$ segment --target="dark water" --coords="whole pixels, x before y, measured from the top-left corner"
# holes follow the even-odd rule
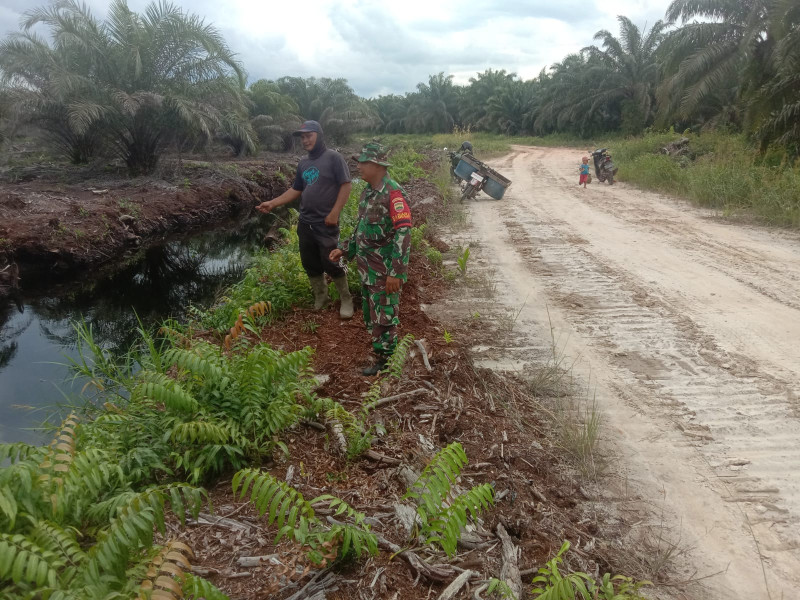
[[[182,319],[188,305],[205,306],[213,300],[220,290],[241,278],[250,258],[268,230],[266,217],[254,217],[185,238],[170,240],[142,251],[109,276],[94,280],[91,273],[78,273],[74,282],[24,294],[21,298],[0,303],[0,442],[20,441],[38,443],[49,441],[49,433],[36,429],[46,422],[59,423],[68,404],[81,404],[77,397],[86,381],[71,382],[66,356],[76,357],[76,335],[72,326],[73,320],[82,319],[92,327],[95,341],[112,353],[124,353],[136,339],[137,315],[146,326],[158,324],[168,317]]]

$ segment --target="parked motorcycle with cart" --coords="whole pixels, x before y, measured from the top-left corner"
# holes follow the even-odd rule
[[[476,197],[481,190],[496,200],[500,200],[503,196],[511,181],[506,178],[490,167],[476,158],[470,153],[465,153],[458,155],[450,153],[451,161],[455,162],[455,158],[458,157],[458,161],[453,169],[453,173],[461,182],[461,201]]]
[[[609,185],[613,185],[618,169],[612,160],[607,148],[601,148],[603,149],[598,149],[591,153],[595,169],[596,178],[601,182],[608,181]]]

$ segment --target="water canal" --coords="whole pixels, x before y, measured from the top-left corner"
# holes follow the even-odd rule
[[[260,245],[268,228],[268,217],[252,216],[185,237],[169,239],[143,250],[116,267],[112,274],[100,278],[81,272],[70,282],[55,284],[42,281],[27,289],[18,297],[0,301],[0,442],[46,443],[51,437],[41,426],[46,423],[59,423],[68,406],[82,404],[80,393],[86,381],[72,380],[67,357],[77,358],[77,336],[72,323],[81,319],[91,326],[96,342],[113,354],[123,354],[136,339],[137,315],[145,326],[154,326],[169,318],[183,319],[189,306],[208,306],[222,289],[241,278],[250,258]]]

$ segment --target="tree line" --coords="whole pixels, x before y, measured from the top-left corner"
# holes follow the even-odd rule
[[[673,0],[663,19],[644,29],[620,15],[618,35],[603,29],[595,34],[595,44],[565,57],[528,81],[502,69],[480,72],[465,85],[454,84],[452,75],[433,74],[412,92],[361,99],[343,78],[286,77],[247,84],[247,74],[216,28],[164,0],[152,2],[141,15],[130,10],[124,0],[113,0],[106,21],[99,21],[79,0],[54,0],[50,5],[25,12],[20,31],[0,41],[0,136],[11,137],[20,126],[32,125],[76,164],[111,155],[121,158],[133,173],[151,172],[167,147],[181,152],[202,149],[215,140],[228,145],[237,156],[255,152],[260,147],[279,150],[289,147],[291,131],[304,119],[319,120],[331,138],[344,143],[354,132],[399,133],[440,133],[458,128],[510,135],[544,135],[558,133],[584,137],[611,132],[638,134],[649,128],[724,128],[747,133],[764,147],[777,143],[797,153],[800,141],[800,9],[797,0]],[[45,25],[49,40],[33,32],[37,25]]]

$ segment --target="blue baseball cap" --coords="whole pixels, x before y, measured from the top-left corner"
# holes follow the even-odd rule
[[[293,135],[299,136],[302,133],[315,132],[322,135],[323,131],[319,122],[312,120],[308,120],[303,123],[300,129],[293,132]]]

